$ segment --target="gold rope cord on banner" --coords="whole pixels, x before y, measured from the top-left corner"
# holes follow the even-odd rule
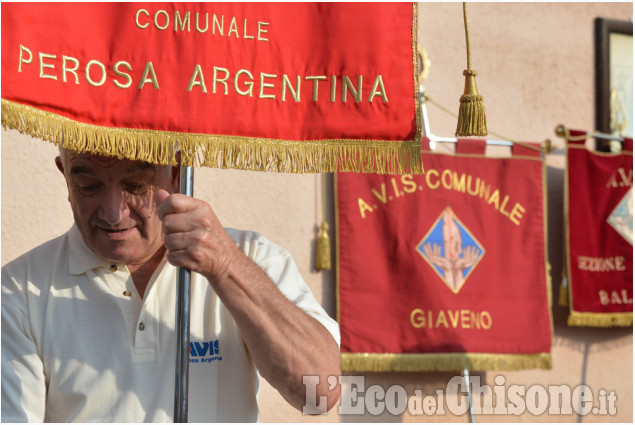
[[[351,139],[334,139],[311,141],[293,141],[274,139],[121,128],[94,125],[78,122],[50,112],[2,99],[2,127],[12,129],[76,151],[92,153],[157,163],[175,165],[175,140],[179,145],[183,166],[205,166],[219,168],[234,168],[248,170],[299,173],[309,173],[341,171],[372,172],[382,174],[423,173],[420,152],[420,139],[409,141],[390,141]]]
[[[550,353],[524,354],[461,353],[417,353],[409,354],[379,353],[341,353],[341,371],[354,372],[381,372],[385,371],[402,372],[447,371],[462,370],[466,368],[472,371],[479,370],[511,370],[536,369],[552,369],[552,358]]]

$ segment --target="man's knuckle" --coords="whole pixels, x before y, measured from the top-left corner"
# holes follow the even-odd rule
[[[193,260],[196,264],[200,264],[204,261],[206,257],[202,251],[200,250],[196,250],[192,252],[191,256]]]
[[[213,236],[209,230],[203,229],[203,230],[199,232],[199,239],[202,243],[206,243],[207,244],[213,241]]]
[[[205,216],[200,221],[201,227],[204,229],[211,229],[213,224],[212,220],[209,217]]]
[[[173,219],[172,215],[166,215],[163,220],[163,226],[165,230],[170,230],[173,226]]]

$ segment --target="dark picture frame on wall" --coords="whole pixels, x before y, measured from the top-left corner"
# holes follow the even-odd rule
[[[595,61],[596,129],[603,133],[632,137],[633,131],[633,22],[602,18],[596,18],[594,27],[595,33]],[[596,139],[596,150],[606,152],[611,152],[611,141]]]

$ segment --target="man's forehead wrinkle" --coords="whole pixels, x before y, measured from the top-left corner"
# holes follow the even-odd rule
[[[125,174],[129,174],[144,170],[156,171],[156,166],[150,163],[141,161],[136,161],[96,155],[87,153],[81,154],[73,154],[68,159],[68,163],[73,174],[80,172],[89,172],[90,166],[95,165],[100,168],[105,169],[109,169],[124,163],[129,166],[123,170]]]
[[[87,154],[83,154],[72,157],[69,162],[71,164],[78,161],[83,162],[94,163],[102,168],[110,168],[118,164],[121,160],[114,157],[106,157]]]
[[[147,170],[156,171],[157,167],[154,165],[150,163],[144,162],[136,162],[133,166],[128,169],[127,172],[131,173],[139,171],[143,171]]]

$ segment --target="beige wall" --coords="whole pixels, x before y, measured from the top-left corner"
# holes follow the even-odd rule
[[[633,12],[632,3],[473,3],[468,5],[473,67],[478,71],[477,84],[486,101],[489,130],[511,139],[541,142],[549,137],[559,148],[548,155],[549,253],[555,292],[560,281],[562,265],[562,196],[564,154],[562,140],[554,136],[554,128],[561,123],[573,128],[592,130],[594,123],[594,74],[593,19],[599,17],[629,20]],[[334,272],[316,273],[312,268],[313,243],[321,213],[321,180],[319,175],[270,174],[228,170],[197,169],[195,173],[195,195],[210,202],[225,226],[257,230],[290,250],[309,285],[330,314],[335,315]],[[71,225],[72,217],[66,201],[65,185],[53,162],[57,149],[51,144],[9,131],[2,131],[1,151],[2,155],[2,233],[1,260],[4,264],[30,248],[64,232]],[[633,422],[632,329],[605,329],[571,328],[566,325],[566,309],[554,305],[553,371],[505,372],[506,385],[588,385],[596,392],[603,388],[617,392],[617,416],[586,416],[581,421]],[[461,3],[421,3],[419,10],[419,42],[429,53],[433,65],[424,86],[432,99],[454,112],[463,88],[462,72],[466,62]],[[306,417],[292,410],[275,391],[263,382],[261,393],[263,421],[288,422],[377,422],[469,422],[467,415],[455,417],[446,410],[446,415],[436,416],[340,416],[336,408],[326,416]],[[445,388],[453,373],[375,373],[366,375],[366,387],[378,382],[384,388],[400,383],[411,395],[418,388],[427,396]],[[544,422],[577,422],[577,414],[536,417],[527,412],[519,417],[488,415],[476,417],[479,422],[535,421]],[[433,105],[427,105],[433,134],[452,137],[457,120]],[[480,373],[483,382],[493,385],[497,372]],[[330,178],[327,187],[331,197],[332,189]]]

